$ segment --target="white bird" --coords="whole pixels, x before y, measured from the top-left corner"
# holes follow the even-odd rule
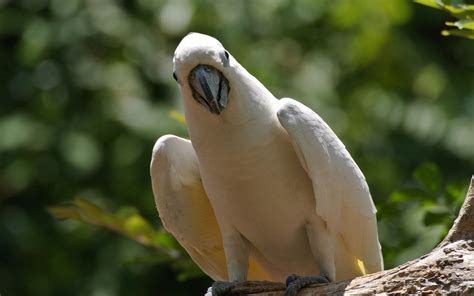
[[[200,268],[214,280],[230,281],[265,280],[284,282],[288,274],[309,275],[323,275],[331,281],[338,281],[382,270],[383,264],[377,231],[376,212],[365,178],[343,144],[321,117],[304,105],[289,98],[277,99],[254,77],[244,69],[216,38],[192,32],[181,41],[174,54],[174,77],[178,82],[184,102],[184,111],[191,141],[171,135],[160,137],[154,146],[151,167],[152,186],[158,211],[165,229],[172,233]]]

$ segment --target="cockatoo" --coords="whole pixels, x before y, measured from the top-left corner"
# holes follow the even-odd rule
[[[309,275],[320,275],[331,281],[338,281],[382,270],[383,263],[377,231],[376,210],[364,176],[342,143],[321,117],[304,105],[290,98],[277,99],[228,52],[218,40],[204,34],[192,33],[183,38],[175,52],[173,62],[173,75],[179,86],[184,103],[184,113],[189,132],[190,140],[171,135],[160,136],[153,149],[151,168],[152,187],[158,211],[164,228],[172,234],[201,269],[214,280],[234,282],[249,280],[268,280],[282,282],[291,274],[302,275],[287,281],[287,295],[293,295],[301,287],[312,282]],[[221,287],[216,281],[215,293],[226,290],[229,286]]]

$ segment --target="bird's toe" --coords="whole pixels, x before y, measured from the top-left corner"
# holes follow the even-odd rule
[[[237,282],[230,282],[220,281],[216,281],[211,285],[212,296],[223,296],[228,294],[237,284]]]
[[[329,279],[325,276],[324,275],[320,276],[300,276],[293,274],[287,277],[286,284],[285,296],[293,296],[297,295],[300,290],[312,284],[322,284],[329,283]]]
[[[286,280],[286,285],[287,287],[293,282],[299,278],[301,277],[301,276],[294,274],[292,274],[288,276]]]

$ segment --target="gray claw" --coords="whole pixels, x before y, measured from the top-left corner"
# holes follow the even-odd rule
[[[300,276],[293,274],[287,277],[286,284],[287,287],[285,291],[285,296],[296,296],[300,290],[312,284],[314,284],[329,283],[329,279],[325,276]]]
[[[286,283],[285,283],[287,287],[293,282],[299,278],[302,277],[295,274],[292,274],[288,276],[286,280]]]
[[[228,294],[237,284],[237,282],[231,282],[219,281],[215,281],[212,285],[212,296],[223,296]]]

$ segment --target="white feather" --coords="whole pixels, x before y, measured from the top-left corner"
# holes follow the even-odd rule
[[[383,264],[376,226],[376,209],[374,205],[364,176],[342,143],[326,123],[322,120],[320,116],[304,105],[292,99],[286,98],[281,100],[281,106],[278,112],[278,117],[282,125],[287,131],[296,149],[300,150],[303,156],[303,165],[307,168],[308,174],[312,181],[316,205],[315,211],[327,224],[331,234],[335,236],[340,235],[342,239],[341,243],[345,243],[348,252],[364,263],[367,271],[372,272],[383,269]]]

